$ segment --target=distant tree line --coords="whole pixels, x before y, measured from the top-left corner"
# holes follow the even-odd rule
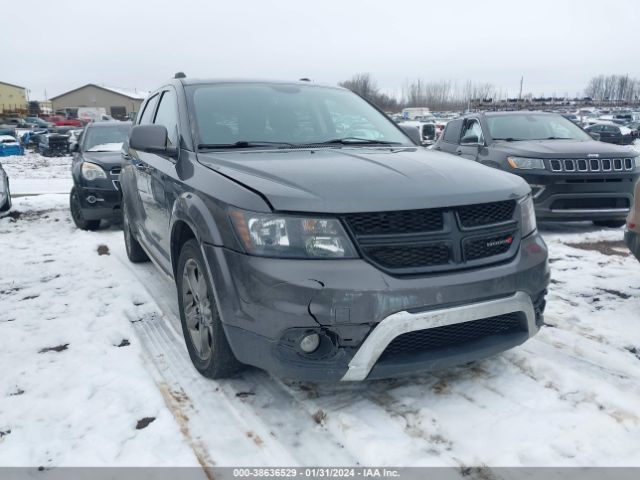
[[[585,95],[591,98],[595,101],[622,101],[627,102],[638,101],[640,98],[640,80],[624,75],[599,75],[591,78],[585,90]]]
[[[367,73],[355,74],[351,79],[338,83],[343,87],[353,91],[385,111],[398,111],[406,107],[427,107],[434,111],[445,110],[455,110],[464,109],[472,101],[495,98],[502,98],[503,94],[492,83],[475,83],[470,80],[461,85],[448,80],[432,81],[424,81],[420,79],[406,82],[399,97],[391,96],[381,92],[371,74]]]
[[[348,80],[338,83],[343,87],[351,90],[370,101],[383,110],[396,112],[407,107],[427,107],[435,111],[465,109],[470,103],[506,101],[515,103],[519,98],[508,98],[505,92],[490,83],[467,81],[461,84],[449,80],[429,81],[418,79],[405,82],[400,95],[389,95],[381,91],[370,73],[358,73]],[[626,75],[599,75],[592,77],[584,91],[584,98],[597,102],[640,102],[640,80]],[[557,102],[565,97],[535,97],[530,93],[523,93],[520,100],[532,102]]]

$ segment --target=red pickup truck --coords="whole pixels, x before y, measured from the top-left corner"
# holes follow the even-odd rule
[[[83,125],[81,121],[77,119],[68,119],[64,117],[55,115],[48,117],[47,121],[51,122],[56,126],[73,126],[82,127]]]

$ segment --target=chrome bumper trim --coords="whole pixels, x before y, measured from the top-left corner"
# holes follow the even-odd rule
[[[627,213],[631,210],[628,208],[608,208],[606,209],[550,209],[551,213],[555,213],[560,214],[564,213],[573,214],[585,213],[586,214],[611,213]]]
[[[520,291],[509,297],[447,308],[416,313],[411,313],[404,311],[393,314],[383,319],[372,331],[349,363],[349,367],[341,381],[360,381],[366,378],[388,345],[398,336],[410,332],[472,321],[515,312],[523,312],[526,317],[529,336],[533,336],[537,330],[534,308],[530,296]]]

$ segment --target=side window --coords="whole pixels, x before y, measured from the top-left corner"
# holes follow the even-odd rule
[[[178,140],[178,131],[177,127],[178,123],[177,100],[177,97],[173,89],[170,89],[165,91],[162,95],[158,109],[153,123],[156,124],[166,126],[168,137],[168,146],[177,146]]]
[[[461,144],[468,143],[478,143],[483,141],[482,130],[479,121],[476,119],[470,119],[465,121],[463,128],[460,142]]]
[[[447,124],[445,130],[443,134],[443,141],[449,143],[457,144],[460,138],[460,134],[462,125],[462,120],[453,120]]]
[[[141,115],[140,115],[138,124],[151,124],[153,121],[153,115],[158,99],[158,95],[155,95],[148,100]]]

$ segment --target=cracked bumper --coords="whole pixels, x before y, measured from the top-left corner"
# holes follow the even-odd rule
[[[204,250],[211,272],[220,313],[232,350],[241,362],[262,368],[280,376],[299,379],[336,381],[343,378],[366,339],[383,320],[400,312],[443,310],[513,296],[517,291],[529,299],[540,297],[550,281],[546,247],[540,236],[536,234],[523,240],[516,256],[508,262],[483,268],[419,277],[391,277],[362,260],[290,260],[254,257],[205,244]],[[370,379],[401,375],[470,361],[505,350],[521,343],[537,332],[537,326],[524,335],[506,336],[499,341],[485,342],[461,350],[413,356],[400,362],[368,365],[365,377]],[[296,339],[309,332],[318,332],[333,342],[335,347],[330,353],[314,356],[305,356],[296,350]]]

